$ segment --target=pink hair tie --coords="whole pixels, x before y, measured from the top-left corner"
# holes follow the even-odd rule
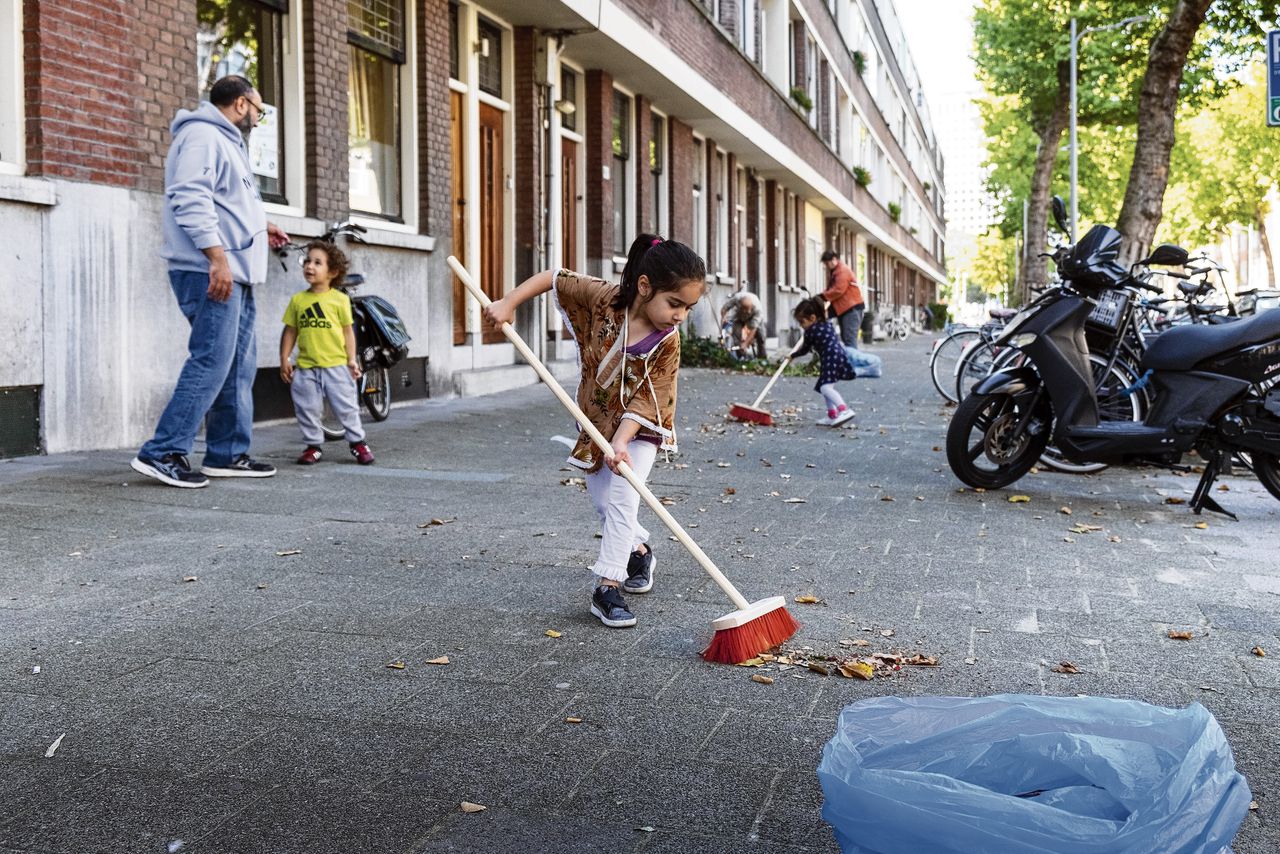
[[[657,245],[662,242],[662,238],[656,236],[651,243],[651,247]]]

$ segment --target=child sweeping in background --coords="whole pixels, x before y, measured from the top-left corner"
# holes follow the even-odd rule
[[[631,246],[619,286],[566,270],[538,273],[483,311],[487,319],[497,325],[513,320],[517,306],[551,290],[578,348],[581,376],[575,400],[594,426],[611,441],[613,456],[606,458],[585,433],[580,433],[568,463],[585,470],[588,492],[603,525],[600,552],[591,570],[596,577],[589,611],[611,629],[636,625],[636,619],[621,593],[645,593],[652,589],[655,561],[648,533],[638,522],[639,494],[615,471],[618,462],[625,462],[642,482],[647,479],[659,449],[676,450],[674,423],[680,346],[677,328],[701,297],[705,286],[705,265],[695,252],[680,243],[642,233]]]
[[[351,300],[347,294],[332,287],[332,283],[344,281],[349,265],[346,255],[335,244],[317,240],[307,244],[302,273],[310,288],[293,295],[284,313],[280,355],[282,380],[290,386],[297,420],[307,446],[295,462],[309,466],[321,460],[324,437],[321,421],[325,401],[342,425],[352,454],[362,466],[376,461],[365,440],[365,433],[361,423],[356,382],[361,374],[357,358]],[[298,348],[297,368],[290,363],[295,342]]]
[[[792,313],[804,332],[804,344],[793,354],[796,359],[815,350],[820,357],[820,374],[814,389],[823,395],[827,408],[827,417],[817,421],[819,425],[837,427],[851,420],[854,416],[835,387],[836,382],[855,379],[856,373],[845,350],[834,328],[826,319],[826,310],[822,301],[816,298],[801,300]]]

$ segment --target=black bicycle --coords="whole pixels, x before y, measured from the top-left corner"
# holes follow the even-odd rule
[[[396,309],[384,298],[374,295],[356,295],[355,291],[366,281],[360,273],[348,273],[343,282],[333,286],[351,297],[357,355],[361,376],[357,383],[358,397],[374,421],[381,422],[389,417],[391,405],[391,390],[390,369],[407,355],[410,337]],[[333,224],[320,239],[334,243],[341,237],[362,245],[365,241],[362,236],[368,229],[353,222],[347,221]],[[344,437],[345,431],[325,401],[321,425],[327,439],[336,440]],[[288,270],[287,259],[289,252],[303,250],[306,244],[290,243],[276,250],[283,268]]]

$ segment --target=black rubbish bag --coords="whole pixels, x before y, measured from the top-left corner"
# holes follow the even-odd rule
[[[366,325],[367,337],[375,347],[375,359],[389,369],[408,356],[410,337],[402,319],[395,308],[387,301],[381,297],[373,295],[361,295],[353,298],[353,310]]]
[[[818,774],[826,797],[822,812],[845,854],[983,854],[1218,854],[1226,852],[1252,801],[1247,782],[1235,769],[1232,753],[1218,722],[1198,702],[1177,710],[1121,699],[1000,695],[988,697],[883,697],[855,703],[842,711],[835,734],[825,747]]]

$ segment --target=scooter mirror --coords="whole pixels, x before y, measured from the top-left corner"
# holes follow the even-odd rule
[[[1067,223],[1066,209],[1064,201],[1060,196],[1054,195],[1051,201],[1051,209],[1055,223],[1059,231],[1069,235],[1069,229]]]
[[[1175,266],[1185,265],[1190,255],[1185,249],[1176,245],[1165,243],[1155,248],[1149,257],[1139,262],[1139,265],[1150,265]]]

